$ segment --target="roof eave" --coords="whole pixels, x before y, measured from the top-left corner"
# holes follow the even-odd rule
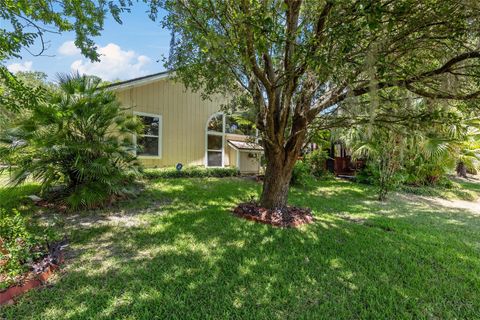
[[[229,146],[230,146],[234,149],[238,151],[258,152],[260,153],[265,151],[263,150],[265,149],[253,148],[242,148],[237,146],[229,140],[227,140]]]
[[[151,83],[160,80],[171,78],[175,76],[175,73],[172,71],[165,71],[158,73],[154,74],[136,78],[115,83],[107,85],[103,88],[119,91],[134,87]]]

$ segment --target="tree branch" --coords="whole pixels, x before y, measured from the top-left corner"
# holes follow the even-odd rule
[[[245,53],[247,58],[250,63],[252,70],[254,74],[262,83],[267,90],[268,91],[272,86],[265,73],[257,63],[254,45],[254,36],[249,28],[243,24],[244,30],[246,37],[246,51]],[[250,12],[249,8],[250,4],[243,0],[241,8],[248,17]]]
[[[468,100],[480,97],[480,90],[469,94],[439,93],[434,93],[414,87],[415,84],[429,78],[449,72],[458,63],[471,59],[480,58],[480,51],[470,51],[454,57],[449,60],[440,67],[436,69],[422,73],[416,76],[406,79],[387,82],[380,82],[376,85],[378,90],[393,87],[402,87],[414,93],[427,98],[446,99]],[[360,96],[369,92],[370,88],[368,84],[349,91],[341,86],[337,90],[331,92],[326,98],[321,101],[308,112],[308,119],[312,120],[318,113],[327,108],[346,99],[347,95],[356,96]]]

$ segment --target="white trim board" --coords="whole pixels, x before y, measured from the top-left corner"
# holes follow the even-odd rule
[[[107,87],[107,89],[118,91],[125,90],[134,87],[151,83],[160,80],[168,79],[174,77],[176,73],[172,72],[163,72],[165,73],[160,73],[155,75],[142,77],[135,79],[127,80],[123,82],[119,82],[118,84],[113,84]]]
[[[225,167],[225,118],[222,112],[216,112],[211,115],[210,116],[207,121],[205,127],[205,144],[204,165],[206,167],[221,167],[221,168]],[[220,150],[218,150],[208,149],[208,135],[215,135],[220,136],[222,137],[221,160],[221,166],[209,166],[208,163],[208,153],[209,151],[214,152],[220,152]],[[218,115],[222,115],[222,132],[214,131],[209,131],[208,129],[208,125],[211,120]]]
[[[163,135],[163,120],[162,115],[158,114],[154,114],[134,111],[133,114],[135,115],[142,116],[159,118],[158,137],[158,155],[138,155],[139,160],[140,159],[162,159],[162,151],[163,143],[162,145]],[[133,139],[135,147],[136,147],[137,143],[137,135],[133,135]],[[141,136],[146,136],[148,137],[150,135],[143,135]]]

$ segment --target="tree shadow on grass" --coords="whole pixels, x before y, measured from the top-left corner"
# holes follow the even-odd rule
[[[368,212],[376,205],[362,195],[364,191],[341,185],[332,193],[300,190],[292,190],[291,201],[299,205],[312,207],[317,218],[317,223],[296,229],[278,229],[240,219],[230,214],[229,209],[250,194],[258,193],[258,185],[238,180],[213,180],[179,180],[162,183],[137,202],[143,205],[156,198],[172,200],[154,212],[138,213],[148,224],[141,227],[116,224],[82,226],[75,231],[73,247],[84,249],[76,258],[68,262],[65,275],[52,287],[27,294],[16,306],[0,311],[6,318],[91,318],[100,319],[123,318],[153,319],[174,318],[182,319],[225,318],[258,319],[319,318],[410,318],[441,317],[473,318],[478,309],[478,277],[471,268],[476,256],[470,251],[456,243],[443,246],[450,236],[441,234],[448,225],[448,219],[421,217],[431,214],[430,209],[402,202],[386,213],[379,211],[385,206],[378,203],[378,215]],[[355,215],[368,215],[367,224],[352,223],[339,217],[340,211]],[[427,231],[430,223],[440,225],[431,234]],[[391,231],[387,231],[377,225],[391,225]],[[461,254],[471,260],[462,260]]]

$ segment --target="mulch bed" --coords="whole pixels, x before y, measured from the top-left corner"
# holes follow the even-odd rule
[[[240,204],[233,210],[233,214],[239,217],[249,220],[271,225],[277,227],[297,227],[304,224],[314,223],[314,218],[309,208],[301,208],[289,206],[282,210],[272,210],[261,207],[256,203],[250,202]]]

